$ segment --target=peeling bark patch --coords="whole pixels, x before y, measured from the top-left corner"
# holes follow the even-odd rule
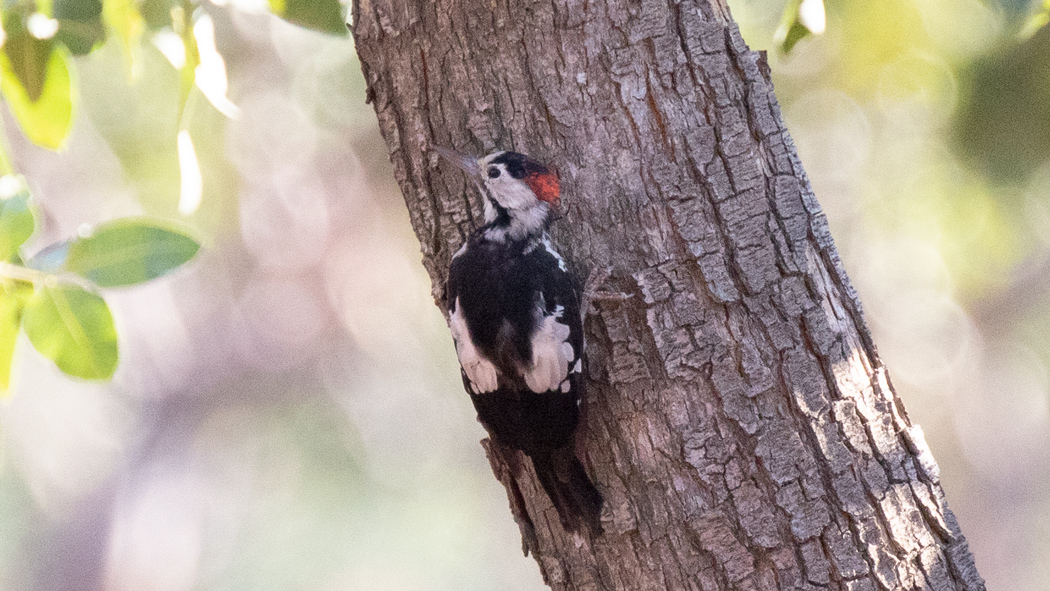
[[[776,548],[780,543],[780,538],[774,513],[765,496],[753,482],[746,482],[732,492],[733,501],[739,515],[741,524],[750,539],[759,546],[765,548]]]
[[[844,530],[836,524],[832,524],[825,530],[822,540],[836,572],[841,579],[848,580],[855,580],[869,574],[870,570],[867,563],[858,549],[854,538],[848,529]]]
[[[713,513],[701,517],[692,524],[701,548],[705,551],[713,554],[718,562],[723,568],[729,581],[735,584],[754,572],[753,558],[744,546],[734,537],[733,528],[728,518],[722,513]]]

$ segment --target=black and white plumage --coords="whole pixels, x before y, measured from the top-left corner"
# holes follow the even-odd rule
[[[582,392],[583,336],[579,286],[548,238],[547,228],[560,199],[557,174],[520,153],[500,151],[476,160],[441,149],[440,153],[474,176],[485,199],[485,225],[475,230],[451,261],[446,297],[450,325],[465,385],[482,423],[496,442],[520,450],[531,458],[541,484],[554,504],[565,527],[576,530],[582,522],[600,530],[598,519],[602,500],[574,453],[575,433],[579,424]]]

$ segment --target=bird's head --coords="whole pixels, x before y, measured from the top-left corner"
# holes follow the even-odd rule
[[[480,158],[463,155],[440,147],[435,148],[437,152],[457,165],[475,179],[485,198],[485,222],[495,228],[505,227],[508,235],[513,239],[520,239],[530,235],[541,234],[560,205],[560,188],[558,175],[556,171],[520,153],[508,151],[498,151]]]

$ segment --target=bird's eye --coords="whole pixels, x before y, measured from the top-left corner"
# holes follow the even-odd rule
[[[488,177],[493,179],[498,178],[501,174],[501,170],[497,167],[492,167],[488,169]]]

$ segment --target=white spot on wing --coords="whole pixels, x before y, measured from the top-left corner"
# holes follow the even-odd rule
[[[451,314],[449,323],[453,338],[456,344],[457,355],[461,366],[470,382],[471,388],[475,393],[485,393],[495,391],[498,387],[498,373],[496,367],[478,351],[471,340],[465,318],[463,315],[457,298]]]
[[[464,253],[467,249],[469,244],[469,240],[466,240],[460,247],[453,256],[452,258],[455,259]]]
[[[549,253],[557,260],[559,269],[563,271],[567,271],[566,263],[559,253],[555,250],[550,242],[549,235],[548,237],[545,233],[542,240],[542,244],[548,253]]]
[[[575,357],[574,349],[568,341],[570,330],[569,326],[560,320],[565,309],[561,306],[557,306],[552,314],[542,317],[539,322],[539,327],[532,339],[532,366],[523,373],[526,384],[533,392],[540,393],[559,389],[561,383],[568,375],[569,365]]]

